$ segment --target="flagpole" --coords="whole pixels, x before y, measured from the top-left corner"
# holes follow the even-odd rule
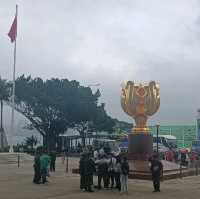
[[[16,64],[16,43],[17,37],[15,38],[14,47],[14,57],[13,72],[13,80],[12,95],[12,105],[11,120],[11,127],[10,142],[10,148],[9,152],[12,153],[14,152],[13,147],[13,143],[14,127],[14,117],[15,101],[15,80]],[[16,18],[18,14],[18,5],[16,5]]]

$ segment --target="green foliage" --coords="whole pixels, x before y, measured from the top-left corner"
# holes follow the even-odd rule
[[[129,133],[133,127],[133,124],[122,121],[120,121],[116,119],[114,119],[115,127],[114,128],[116,133],[123,133],[121,132],[125,133]]]
[[[4,101],[3,100],[7,101],[9,99],[10,93],[10,86],[7,81],[8,80],[2,79],[0,76],[0,101]]]
[[[0,77],[0,108],[1,106],[0,115],[0,129],[3,130],[3,101],[7,101],[9,100],[10,90],[10,85],[7,83],[8,82]],[[1,144],[3,144],[3,142],[1,139]]]
[[[92,91],[89,87],[85,87],[81,86],[76,80],[70,81],[66,79],[52,79],[44,81],[40,78],[36,78],[32,79],[31,76],[26,77],[23,75],[16,80],[16,109],[28,118],[31,122],[33,127],[37,129],[43,136],[44,140],[44,144],[49,148],[55,148],[55,144],[58,139],[58,135],[63,133],[70,127],[75,127],[79,128],[80,135],[85,129],[81,131],[81,126],[89,122],[94,124],[93,127],[98,130],[106,130],[111,131],[114,123],[111,118],[107,116],[103,105],[98,106],[98,99],[100,96],[100,92],[98,89],[96,93],[92,93]]]
[[[113,128],[115,124],[115,121],[109,116],[107,114],[105,110],[105,104],[100,104],[102,105],[98,107],[98,113],[94,119],[94,128],[98,131],[105,131],[111,133],[113,132]]]
[[[31,137],[27,137],[24,142],[24,143],[29,149],[29,146],[32,150],[34,147],[35,146],[36,146],[38,142],[37,137],[32,135]]]

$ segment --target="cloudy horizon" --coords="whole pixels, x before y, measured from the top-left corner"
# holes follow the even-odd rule
[[[131,80],[138,82],[148,82],[153,79],[160,84],[161,100],[161,105],[158,113],[150,119],[149,124],[194,124],[197,110],[200,106],[200,93],[198,93],[200,82],[199,76],[200,72],[200,0],[170,0],[166,1],[154,0],[109,0],[61,0],[57,1],[49,0],[25,0],[0,0],[0,74],[3,78],[12,79],[13,44],[11,44],[7,35],[15,14],[15,3],[19,5],[16,76],[24,74],[45,79],[55,77],[79,81],[82,85],[101,84],[97,87],[92,87],[93,90],[99,88],[102,94],[101,101],[106,103],[106,110],[112,117],[129,122],[133,120],[122,111],[120,104],[120,93],[121,85],[124,81]]]

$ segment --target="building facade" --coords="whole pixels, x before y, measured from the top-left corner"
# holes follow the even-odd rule
[[[195,125],[170,125],[162,126],[162,124],[159,128],[159,135],[174,135],[177,139],[177,146],[180,148],[184,147],[189,148],[192,146],[192,141],[196,139],[197,137],[197,126]],[[156,126],[150,126],[150,132],[152,135],[156,135],[157,131],[157,130]]]

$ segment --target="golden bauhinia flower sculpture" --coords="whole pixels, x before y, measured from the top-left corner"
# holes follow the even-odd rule
[[[151,116],[156,113],[159,108],[160,104],[160,89],[158,83],[157,85],[155,81],[152,81],[148,84],[136,84],[132,81],[128,81],[122,89],[121,96],[121,105],[124,111],[133,118],[134,118],[136,125],[133,129],[132,131],[135,133],[147,133],[150,131],[149,130],[146,123],[149,116]]]

